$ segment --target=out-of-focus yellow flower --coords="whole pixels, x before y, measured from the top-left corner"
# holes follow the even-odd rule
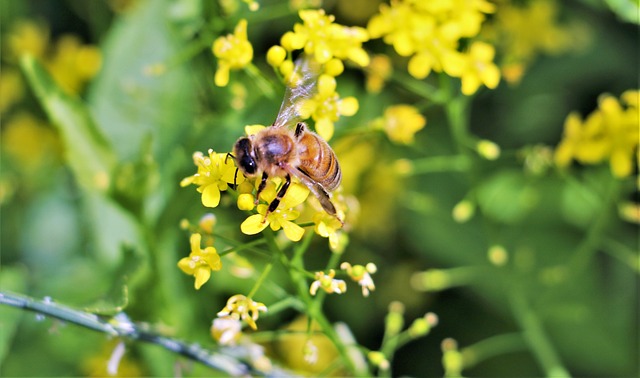
[[[338,120],[341,115],[350,116],[356,113],[358,109],[358,100],[354,97],[349,97],[342,99],[336,91],[336,82],[335,78],[328,75],[321,75],[318,80],[318,92],[309,99],[300,100],[300,115],[304,118],[312,117],[315,122],[315,130],[322,138],[328,141],[333,136],[334,128],[334,123]]]
[[[426,118],[417,111],[416,107],[401,104],[390,106],[385,110],[384,116],[380,119],[374,121],[374,126],[382,128],[391,140],[396,143],[405,144],[411,144],[414,140],[414,135],[426,125]]]
[[[220,199],[220,192],[227,190],[229,185],[234,183],[239,184],[244,181],[244,176],[237,174],[234,160],[223,153],[216,153],[210,149],[207,156],[199,152],[194,153],[193,157],[194,163],[198,168],[197,173],[182,180],[180,184],[183,187],[193,184],[198,186],[197,191],[202,193],[202,202],[204,206],[210,207],[214,207],[218,206]]]
[[[356,281],[362,288],[362,292],[364,297],[368,297],[369,293],[375,289],[375,285],[370,275],[373,274],[378,270],[375,264],[371,263],[366,264],[366,266],[360,265],[352,265],[347,262],[343,262],[340,266],[341,269],[345,270],[352,280]]]
[[[584,46],[589,37],[588,28],[580,26],[576,24],[562,25],[558,23],[559,15],[559,8],[557,0],[541,0],[529,2],[521,2],[503,1],[498,5],[496,14],[484,35],[501,47],[499,49],[504,55],[502,68],[504,78],[511,83],[518,82],[527,66],[539,53],[556,54]]]
[[[207,247],[203,250],[201,247],[201,235],[197,233],[190,236],[191,252],[189,257],[182,258],[178,263],[178,267],[185,273],[195,277],[195,281],[194,286],[197,291],[202,285],[208,281],[211,275],[211,271],[217,271],[221,269],[222,265],[220,257],[217,253],[216,249],[212,247]]]
[[[620,178],[629,176],[632,172],[634,156],[637,155],[640,136],[638,99],[639,91],[631,90],[624,93],[621,97],[626,106],[626,108],[616,99],[609,95],[603,95],[599,102],[599,108],[588,116],[583,122],[577,113],[570,113],[565,122],[563,138],[555,151],[555,161],[558,166],[565,167],[574,159],[583,164],[596,164],[608,158],[613,175]]]
[[[214,80],[216,85],[222,87],[227,85],[229,81],[229,74],[230,70],[235,70],[243,68],[249,64],[253,57],[253,48],[247,37],[247,20],[241,19],[235,28],[234,33],[226,36],[221,36],[214,41],[212,49],[213,53],[218,59],[218,66],[216,71]]]
[[[471,46],[468,53],[462,55],[462,60],[460,65],[450,67],[447,73],[455,77],[460,77],[462,81],[462,93],[466,95],[471,95],[475,93],[482,84],[491,89],[496,88],[500,80],[500,71],[493,61],[495,50],[493,46],[484,42],[475,41]]]
[[[44,167],[46,163],[54,161],[61,156],[61,147],[57,136],[53,129],[49,127],[29,113],[24,112],[20,112],[13,115],[5,121],[1,135],[1,142],[2,148],[9,158],[14,160],[25,173],[30,173],[35,172],[40,168]]]
[[[292,183],[275,211],[267,214],[269,204],[275,199],[277,194],[275,184],[270,181],[261,194],[261,199],[265,200],[268,204],[259,204],[257,207],[258,214],[250,215],[241,225],[241,231],[248,235],[256,234],[264,230],[269,225],[274,232],[282,228],[287,238],[292,241],[299,241],[302,237],[305,230],[294,222],[292,222],[300,216],[300,212],[294,208],[306,201],[309,194],[309,189],[304,185],[297,183]]]
[[[148,374],[144,372],[143,368],[131,358],[130,354],[123,353],[117,362],[116,371],[112,370],[114,356],[122,346],[122,340],[118,338],[114,338],[106,341],[99,351],[95,354],[91,355],[82,361],[81,368],[84,377],[135,377],[144,376]]]
[[[235,318],[231,316],[224,316],[222,317],[217,317],[212,321],[212,325],[210,330],[212,337],[216,340],[222,345],[235,345],[239,338],[241,334],[241,324],[240,320]]]
[[[322,289],[328,293],[334,293],[341,294],[346,292],[346,284],[344,280],[336,279],[334,278],[336,273],[332,268],[327,275],[323,272],[316,272],[315,276],[316,280],[311,283],[310,290],[310,295],[316,295],[317,291],[320,287]]]
[[[4,112],[14,104],[22,99],[24,92],[24,86],[19,71],[13,68],[7,67],[2,67],[0,74],[0,113]]]
[[[384,42],[393,46],[399,55],[410,57],[408,71],[414,77],[420,79],[425,78],[433,70],[437,72],[443,71],[452,76],[456,76],[454,72],[459,72],[461,60],[458,50],[460,38],[471,38],[478,34],[486,14],[494,12],[494,6],[489,2],[482,0],[456,0],[427,2],[414,0],[397,0],[388,5],[384,4],[380,5],[380,13],[372,17],[369,22],[367,28],[372,38],[383,38]]]
[[[344,225],[335,216],[327,214],[327,213],[323,211],[316,213],[313,217],[313,221],[315,224],[314,230],[317,234],[321,236],[329,239],[329,244],[332,251],[338,251],[340,247],[340,231]]]
[[[6,47],[8,51],[8,57],[13,61],[18,60],[23,54],[29,54],[37,58],[41,58],[45,55],[49,39],[49,34],[48,30],[45,26],[29,20],[20,20],[15,23],[5,38]]]
[[[331,15],[326,15],[323,9],[318,10],[299,10],[299,16],[303,21],[302,25],[298,23],[294,25],[294,30],[284,34],[281,40],[282,47],[289,51],[304,49],[305,53],[313,57],[318,63],[323,64],[335,57],[341,60],[350,60],[363,67],[369,65],[369,57],[361,44],[369,39],[368,33],[364,28],[356,27],[349,27],[334,23],[335,17]]]
[[[384,86],[386,80],[391,76],[393,68],[389,56],[382,54],[373,56],[366,72],[366,90],[373,93],[379,93]]]
[[[82,44],[78,37],[71,35],[64,35],[56,42],[53,55],[45,61],[45,65],[58,85],[69,94],[76,94],[81,92],[87,82],[96,75],[101,66],[102,58],[100,50],[96,46]]]
[[[237,320],[244,320],[253,330],[257,330],[256,322],[259,316],[259,312],[267,312],[267,307],[262,303],[253,301],[253,300],[243,295],[238,294],[229,298],[225,307],[216,315],[220,318],[230,317]]]

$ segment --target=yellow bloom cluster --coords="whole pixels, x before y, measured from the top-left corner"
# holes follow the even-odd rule
[[[481,42],[473,42],[467,52],[459,52],[460,39],[477,36],[486,14],[494,12],[494,5],[484,0],[439,0],[431,1],[409,0],[395,0],[389,5],[383,4],[380,8],[380,13],[371,18],[367,28],[371,38],[382,38],[388,44],[392,45],[399,55],[411,57],[408,66],[409,73],[414,77],[420,79],[427,77],[431,71],[444,72],[453,77],[462,78],[462,91],[466,96],[476,92],[481,84],[493,89],[499,84],[500,72],[493,62],[495,51],[492,45]]]
[[[231,69],[235,70],[243,68],[252,62],[253,54],[253,48],[247,37],[247,21],[243,19],[238,22],[233,34],[225,36],[221,36],[214,41],[212,48],[213,53],[218,60],[218,65],[214,80],[216,85],[222,87],[227,85],[229,81],[229,74]]]
[[[599,100],[599,107],[584,120],[576,113],[571,113],[565,121],[563,138],[555,151],[555,161],[558,166],[567,167],[573,159],[583,164],[596,164],[608,159],[613,175],[620,178],[629,176],[632,172],[634,156],[638,156],[638,148],[640,137],[640,116],[639,112],[640,90],[630,90],[623,93],[621,97],[622,103],[610,95],[603,95]]]
[[[341,60],[349,60],[363,67],[369,65],[369,57],[367,53],[362,47],[362,43],[370,38],[365,28],[355,27],[349,27],[334,23],[334,15],[326,15],[323,9],[319,10],[299,10],[299,16],[304,23],[294,25],[294,30],[284,34],[281,40],[282,47],[289,52],[302,49],[308,55],[313,57],[319,64],[325,64],[335,57]]]
[[[238,294],[229,298],[225,307],[216,315],[220,318],[229,317],[233,319],[245,321],[253,330],[257,330],[256,320],[258,320],[259,312],[267,312],[267,307],[262,303],[253,301],[252,299],[242,295]]]
[[[411,144],[414,140],[414,135],[426,125],[426,118],[420,114],[415,107],[408,105],[401,104],[388,107],[385,111],[383,117],[374,121],[374,127],[384,130],[391,141],[401,144]]]
[[[334,16],[325,14],[324,10],[299,10],[299,15],[303,22],[294,25],[294,30],[284,34],[281,39],[281,45],[274,46],[267,52],[267,62],[280,71],[287,81],[295,80],[294,64],[291,59],[291,53],[296,50],[301,50],[318,64],[318,90],[313,96],[300,105],[302,119],[312,118],[315,122],[315,131],[327,141],[332,137],[334,129],[334,122],[338,120],[341,115],[350,116],[355,114],[358,110],[358,100],[354,97],[349,97],[342,99],[336,91],[336,82],[335,77],[341,74],[344,69],[343,61],[349,60],[362,67],[367,66],[370,60],[368,54],[362,47],[362,43],[369,39],[368,33],[364,28],[356,27],[349,27],[334,23]]]

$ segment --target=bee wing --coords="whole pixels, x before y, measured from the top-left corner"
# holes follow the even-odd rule
[[[296,124],[301,120],[300,109],[301,101],[310,98],[317,92],[317,85],[320,68],[318,63],[307,56],[303,54],[296,60],[292,76],[287,84],[283,102],[276,118],[273,124],[273,127],[291,126]]]

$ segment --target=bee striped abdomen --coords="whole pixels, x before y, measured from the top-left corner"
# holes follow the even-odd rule
[[[337,158],[331,148],[324,140],[314,133],[308,132],[301,137],[299,145],[306,147],[299,152],[300,164],[298,168],[313,180],[321,185],[325,190],[330,191],[334,190],[339,186],[341,179],[341,172]]]

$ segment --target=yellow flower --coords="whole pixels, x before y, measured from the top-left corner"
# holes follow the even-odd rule
[[[314,231],[321,236],[329,239],[329,244],[332,251],[338,251],[341,245],[340,232],[343,226],[342,222],[334,216],[323,211],[316,213],[313,217],[313,221],[315,224]]]
[[[328,141],[333,136],[334,128],[334,123],[338,120],[341,115],[350,116],[356,113],[358,109],[358,100],[354,97],[348,97],[341,100],[336,90],[336,81],[334,77],[327,75],[320,75],[318,82],[318,92],[309,99],[300,100],[300,115],[304,118],[312,117],[315,122],[315,130],[322,138]]]
[[[382,54],[372,56],[371,62],[366,72],[366,90],[373,93],[379,93],[384,86],[386,80],[391,76],[393,68],[389,56]]]
[[[276,197],[276,188],[274,182],[269,182],[267,186],[261,194],[261,198],[267,202],[267,204],[259,204],[257,207],[258,214],[250,215],[241,225],[241,230],[244,234],[251,235],[256,234],[264,230],[269,225],[274,232],[282,228],[287,238],[292,241],[299,241],[302,237],[305,230],[294,222],[300,215],[300,211],[293,209],[303,203],[307,198],[309,194],[309,189],[304,185],[297,183],[292,183],[277,209],[267,215],[268,206]]]
[[[372,17],[369,22],[367,28],[372,38],[383,38],[384,42],[393,46],[398,55],[410,57],[408,68],[409,73],[414,77],[420,79],[425,78],[433,70],[439,72],[443,71],[450,75],[461,63],[461,59],[458,49],[460,38],[472,38],[478,34],[486,13],[494,12],[494,6],[489,2],[482,0],[459,0],[435,1],[397,0],[388,5],[384,4],[380,5],[380,12]]]
[[[212,321],[212,325],[210,330],[212,337],[216,340],[222,345],[235,345],[239,338],[241,334],[241,324],[239,320],[231,316],[225,316],[221,317],[217,317]]]
[[[361,66],[368,66],[370,57],[362,47],[362,43],[369,39],[368,33],[364,28],[356,27],[349,27],[334,23],[335,17],[331,15],[326,15],[324,10],[299,10],[299,17],[303,20],[303,24],[294,24],[294,31],[285,33],[281,40],[282,47],[289,51],[303,49],[306,54],[313,57],[318,63],[323,64],[335,57],[341,60],[350,60]]]
[[[216,153],[210,149],[206,157],[200,152],[194,153],[193,157],[194,163],[198,168],[197,173],[182,180],[180,184],[183,187],[193,184],[198,186],[197,191],[202,193],[202,202],[205,207],[214,207],[218,206],[220,199],[220,192],[228,189],[228,185],[233,183],[240,184],[244,181],[244,176],[238,172],[235,166],[234,160],[224,153]]]
[[[366,266],[358,265],[353,266],[347,262],[343,262],[340,266],[341,269],[345,270],[352,280],[356,281],[362,288],[363,296],[367,297],[371,291],[375,290],[375,285],[370,275],[373,274],[378,270],[375,264],[371,263],[366,264]]]
[[[74,94],[81,92],[87,82],[97,74],[102,64],[102,58],[100,50],[96,47],[91,45],[83,45],[81,41],[78,37],[71,35],[64,35],[56,42],[54,53],[51,58],[46,60],[45,65],[55,80],[67,93]]]
[[[15,103],[22,99],[24,92],[24,84],[23,84],[20,72],[16,69],[4,66],[0,72],[0,113],[2,113],[9,109]]]
[[[404,144],[411,144],[414,140],[414,135],[426,125],[426,121],[425,117],[421,115],[415,107],[408,105],[396,105],[386,108],[383,118],[374,122],[379,127],[383,128],[390,140],[397,143]]]
[[[335,279],[335,270],[331,269],[327,275],[323,272],[316,272],[315,276],[316,280],[311,283],[310,290],[310,294],[315,296],[319,288],[322,288],[325,292],[330,293],[336,293],[341,294],[346,292],[346,284],[344,280]]]
[[[599,108],[588,116],[583,122],[577,113],[571,113],[565,121],[563,138],[556,149],[554,158],[556,163],[559,167],[566,167],[574,159],[584,164],[596,164],[608,158],[611,170],[615,177],[625,177],[631,175],[633,168],[633,160],[637,153],[640,136],[638,120],[640,116],[637,102],[638,90],[626,91],[621,97],[627,105],[626,110],[619,101],[609,95],[601,96],[599,103]]]
[[[262,303],[253,301],[253,300],[243,295],[238,294],[229,298],[226,305],[217,315],[220,318],[230,317],[237,320],[244,320],[253,330],[257,330],[256,320],[258,320],[259,315],[259,311],[266,312],[268,308]]]
[[[221,269],[222,265],[220,257],[217,253],[216,249],[212,247],[207,247],[203,250],[200,245],[201,241],[201,235],[197,233],[191,235],[190,241],[191,247],[191,252],[189,256],[181,259],[178,263],[178,266],[184,273],[195,276],[195,289],[197,290],[205,283],[209,280],[212,270],[217,271]]]
[[[253,49],[251,44],[247,38],[247,20],[241,19],[234,30],[234,34],[230,34],[226,36],[221,36],[214,41],[212,49],[213,53],[218,59],[218,67],[215,76],[215,84],[222,87],[227,85],[229,81],[229,73],[231,69],[235,70],[243,68],[249,64],[253,57]]]
[[[463,54],[459,65],[454,67],[450,67],[447,73],[452,76],[461,78],[462,82],[462,93],[466,95],[473,95],[482,84],[491,89],[496,88],[500,80],[500,71],[493,61],[495,50],[492,45],[482,42],[474,42],[471,46],[467,54]]]
[[[48,30],[45,26],[29,20],[19,20],[11,28],[9,34],[5,37],[3,42],[5,42],[8,49],[9,56],[11,60],[16,60],[26,53],[41,59],[44,55],[49,41],[49,34]]]

